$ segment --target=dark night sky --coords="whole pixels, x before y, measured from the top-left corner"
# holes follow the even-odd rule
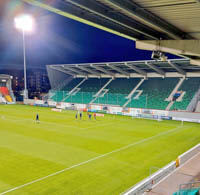
[[[13,67],[23,67],[22,36],[14,27],[14,14],[22,12],[31,12],[36,18],[36,24],[34,32],[26,36],[27,61],[28,67],[44,67],[48,64],[73,63],[98,62],[124,61],[135,60],[145,60],[150,59],[151,52],[139,50],[135,49],[135,42],[112,34],[78,22],[43,10],[36,7],[28,6],[21,5],[16,3],[11,6],[9,3],[1,14],[0,33],[0,68]]]

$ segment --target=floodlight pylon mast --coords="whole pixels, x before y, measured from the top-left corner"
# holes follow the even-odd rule
[[[27,76],[26,72],[27,74],[26,69],[26,52],[25,37],[25,33],[24,29],[22,29],[23,39],[23,51],[24,65],[24,92],[23,96],[24,94],[24,99],[28,99],[28,95],[27,84]]]
[[[26,72],[27,74],[26,67],[26,52],[25,37],[25,33],[26,31],[30,31],[32,30],[33,22],[33,18],[31,16],[27,15],[22,15],[17,17],[16,17],[14,21],[15,21],[15,27],[21,31],[22,31],[23,41],[23,51],[24,67],[24,90],[23,97],[24,95],[24,100],[27,99],[28,99],[27,81],[27,76]]]

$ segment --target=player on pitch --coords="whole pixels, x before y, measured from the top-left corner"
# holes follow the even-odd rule
[[[37,112],[36,117],[36,123],[39,123],[40,122],[39,118],[39,114]]]

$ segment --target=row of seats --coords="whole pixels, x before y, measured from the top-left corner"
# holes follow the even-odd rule
[[[6,103],[6,101],[4,97],[3,98],[2,94],[0,94],[0,103]]]
[[[9,95],[9,91],[7,87],[0,87],[0,93],[4,95]]]
[[[200,188],[196,188],[192,189],[188,189],[180,190],[177,192],[173,193],[173,195],[199,195]]]
[[[9,91],[7,87],[0,87],[0,94],[2,94],[2,95],[5,99],[7,102],[12,102],[12,99],[9,93]]]
[[[135,95],[132,99],[128,105],[127,106],[129,107],[144,108],[163,109],[164,111],[169,103],[169,102],[164,100],[170,95],[170,94],[175,87],[179,80],[178,78],[164,78],[166,79],[160,78],[149,78],[149,79],[144,81],[140,87],[139,86],[138,90],[142,90],[142,93],[139,99],[134,99],[135,97]]]
[[[179,81],[179,78],[150,78],[145,80],[139,87],[130,100],[126,107],[145,108],[157,109],[161,109],[165,110],[169,103],[169,102],[165,100],[167,99]],[[63,101],[73,103],[82,103],[87,104],[94,100],[94,95],[110,80],[106,78],[102,79],[92,78],[86,80],[77,88],[81,88],[75,94],[69,95],[68,93],[84,79],[78,78],[72,80],[63,90],[54,92],[54,96],[51,98],[55,101]],[[142,79],[136,78],[118,78],[111,81],[105,88],[106,92],[103,95],[103,91],[98,98],[97,97],[93,103],[100,104],[106,104],[123,106],[127,101],[127,97],[133,89]],[[175,108],[185,110],[189,104],[198,89],[200,85],[200,78],[187,78],[182,84],[178,91],[184,91],[186,92],[181,102],[175,102],[171,109]],[[138,93],[141,93],[138,98],[137,97]]]
[[[79,86],[80,90],[74,95],[70,95],[65,101],[73,103],[74,102],[79,103],[83,103],[87,104],[91,102],[94,97],[94,96],[100,89],[101,88],[107,83],[109,79],[105,78],[100,79],[96,78],[92,78],[94,79],[87,79],[84,83]]]
[[[59,91],[55,91],[53,96],[52,97],[53,100],[58,102],[61,101],[73,103],[83,103],[87,104],[95,97],[93,97],[101,87],[107,83],[109,79],[105,78],[101,79],[95,79],[97,78],[89,79],[85,80],[78,88],[80,88],[80,90],[76,93],[71,95],[67,94],[83,80],[84,79],[79,78],[75,78],[77,79],[74,79],[66,86],[61,90]]]
[[[112,81],[106,88],[107,90],[108,88],[108,92],[102,97],[97,98],[94,103],[103,104],[119,105],[122,106],[125,104],[128,99],[125,99],[132,90],[139,82],[141,79],[136,78],[134,79],[132,78],[128,79],[124,78],[120,78]]]
[[[195,94],[198,89],[199,89],[200,85],[200,78],[188,78],[186,79],[185,79],[181,86],[180,85],[179,91],[184,91],[186,92],[181,102],[175,102],[171,108],[171,110],[177,109],[178,110],[186,110],[187,107],[191,101]]]

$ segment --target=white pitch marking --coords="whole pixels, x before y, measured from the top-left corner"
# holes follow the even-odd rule
[[[183,126],[179,126],[179,127],[174,128],[168,131],[163,132],[158,134],[144,139],[137,142],[135,142],[112,151],[96,157],[72,166],[53,173],[43,177],[37,179],[32,181],[19,186],[13,188],[9,190],[5,191],[1,193],[0,194],[1,195],[3,195],[16,190],[20,189],[24,187],[35,183],[41,181],[45,179],[59,174],[69,170],[80,166],[86,164],[90,162],[104,157],[109,155],[126,149],[139,144],[153,139],[160,136],[164,135],[177,130],[178,129],[183,128]]]

